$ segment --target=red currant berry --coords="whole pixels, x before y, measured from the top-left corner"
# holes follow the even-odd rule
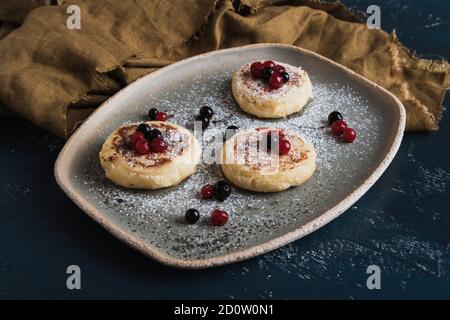
[[[215,226],[222,226],[226,224],[228,220],[229,216],[227,212],[217,209],[216,209],[212,212],[211,217],[211,224]]]
[[[253,63],[252,62],[250,69],[251,74],[255,79],[261,78],[262,74],[262,71],[264,67],[262,63],[258,61]]]
[[[145,137],[143,133],[138,131],[135,131],[132,135],[130,141],[133,146],[135,146],[139,140],[145,140]]]
[[[150,153],[150,147],[148,143],[145,139],[142,139],[137,142],[135,146],[135,151],[141,155],[146,155]]]
[[[272,70],[275,66],[275,63],[273,61],[269,60],[267,62],[266,60],[263,64],[263,67],[266,68],[272,68]]]
[[[282,139],[280,140],[279,151],[279,155],[287,155],[289,152],[291,148],[291,143],[286,139]]]
[[[203,199],[208,199],[214,197],[214,186],[210,184],[207,184],[201,188],[201,194]]]
[[[166,143],[162,138],[156,138],[151,141],[151,149],[152,151],[157,153],[161,153],[165,152],[167,148],[167,144]]]
[[[283,86],[284,82],[284,81],[280,74],[278,73],[273,73],[270,77],[268,81],[269,86],[273,89],[277,89]]]
[[[276,73],[282,73],[280,72],[285,71],[285,67],[284,67],[281,65],[275,65],[273,68],[273,69],[275,72]]]
[[[347,123],[343,120],[338,120],[334,122],[331,127],[332,134],[336,136],[340,136],[347,127]]]
[[[168,115],[164,112],[158,112],[156,115],[155,120],[157,121],[161,121],[163,122],[167,120],[168,119]]]
[[[356,137],[356,132],[351,128],[345,128],[343,132],[343,141],[347,143],[351,143],[355,141]]]

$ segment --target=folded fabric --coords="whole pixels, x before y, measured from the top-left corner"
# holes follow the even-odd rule
[[[91,0],[25,1],[3,0],[0,4],[0,101],[13,111],[63,137],[67,137],[95,108],[120,89],[138,78],[173,62],[204,52],[254,43],[281,43],[292,44],[321,54],[350,68],[391,91],[403,102],[407,111],[407,130],[436,130],[442,115],[442,103],[445,92],[450,86],[450,65],[444,61],[430,61],[415,57],[399,42],[395,34],[389,34],[381,30],[371,30],[341,3],[326,3],[310,0],[244,0],[240,1],[176,0],[164,2],[155,0]],[[81,9],[81,30],[69,30],[66,25],[68,5],[78,5]]]

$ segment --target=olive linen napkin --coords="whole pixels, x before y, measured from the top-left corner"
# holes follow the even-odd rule
[[[357,14],[350,12],[342,3],[328,3],[311,0],[244,0],[240,1],[176,0],[169,1],[147,0],[23,0],[1,0],[0,5],[0,101],[12,111],[63,137],[68,137],[79,124],[106,99],[131,82],[157,69],[187,57],[214,50],[256,43],[280,43],[291,44],[316,52],[348,67],[388,89],[404,103],[407,113],[407,131],[436,130],[443,111],[442,103],[445,92],[450,86],[450,67],[447,62],[426,60],[415,57],[400,43],[395,34],[389,34],[381,30],[370,30]],[[69,30],[66,25],[68,5],[78,5],[81,9],[81,30]]]

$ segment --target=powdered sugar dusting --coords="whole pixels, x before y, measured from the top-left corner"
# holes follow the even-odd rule
[[[244,87],[248,88],[251,95],[254,99],[265,100],[272,100],[278,99],[283,96],[287,96],[294,90],[304,84],[307,76],[305,71],[301,67],[297,67],[277,61],[274,61],[275,64],[283,66],[290,77],[288,82],[278,89],[272,89],[260,79],[254,79],[251,75],[250,70],[251,62],[245,65],[237,71],[237,75],[236,79],[237,87]]]
[[[231,71],[194,76],[190,81],[179,81],[172,90],[160,95],[148,95],[148,104],[135,106],[135,119],[123,119],[123,124],[143,120],[149,108],[154,107],[174,115],[170,121],[183,126],[192,131],[195,115],[202,106],[207,105],[213,108],[215,113],[209,128],[205,131],[201,140],[204,155],[213,153],[222,142],[214,139],[218,133],[223,133],[228,125],[234,125],[246,129],[252,127],[277,127],[297,132],[313,144],[317,152],[317,169],[312,178],[303,185],[281,193],[267,194],[252,193],[235,188],[231,196],[223,203],[212,200],[202,200],[198,194],[202,185],[223,179],[219,166],[203,161],[195,174],[176,187],[154,191],[139,191],[123,189],[106,180],[99,164],[98,154],[93,153],[83,166],[83,173],[78,176],[78,181],[88,187],[88,198],[106,211],[110,218],[121,223],[148,243],[173,256],[183,259],[197,259],[211,257],[247,248],[289,232],[310,221],[333,206],[353,188],[367,177],[379,160],[377,156],[384,148],[381,137],[384,128],[380,112],[359,93],[343,82],[334,82],[327,79],[326,75],[310,74],[315,98],[301,112],[285,119],[263,120],[243,113],[236,104],[231,93]],[[325,122],[328,115],[333,110],[341,111],[349,124],[359,134],[354,144],[344,144],[331,136]],[[226,210],[230,215],[230,222],[225,227],[212,227],[209,222],[210,213],[216,208]],[[185,223],[183,217],[187,208],[197,208],[202,215],[198,224],[190,226]],[[104,132],[103,138],[109,133]]]
[[[167,123],[155,122],[147,122],[154,129],[160,130],[162,137],[166,143],[167,148],[165,152],[161,153],[152,152],[146,155],[140,155],[136,153],[135,148],[130,144],[131,137],[138,127],[138,124],[126,124],[115,131],[112,135],[102,152],[102,157],[104,162],[114,161],[119,158],[123,159],[131,167],[153,167],[162,165],[177,158],[184,153],[189,151],[189,147],[191,143],[190,136],[187,132],[183,132],[174,126]]]

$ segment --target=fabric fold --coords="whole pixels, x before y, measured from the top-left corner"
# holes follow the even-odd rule
[[[318,53],[346,66],[391,91],[403,102],[407,111],[407,131],[436,130],[443,113],[442,103],[444,95],[450,84],[450,68],[448,62],[426,60],[415,56],[399,42],[395,33],[389,34],[381,30],[369,30],[362,20],[363,14],[351,11],[339,2],[332,3],[310,0],[244,0],[240,1],[180,0],[165,2],[154,0],[61,0],[55,1],[37,0],[26,2],[3,0],[0,6],[0,101],[15,112],[63,137],[68,137],[79,124],[100,104],[129,83],[164,66],[191,56],[214,50],[256,43],[282,43],[295,45]],[[66,27],[67,5],[78,5],[81,9],[81,30],[70,30]]]

